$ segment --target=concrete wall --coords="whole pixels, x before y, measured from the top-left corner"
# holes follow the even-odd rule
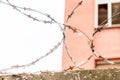
[[[16,75],[6,76],[2,76],[1,75],[0,80],[120,80],[120,75],[119,77],[120,73],[120,69],[98,69],[94,70],[83,70],[71,71],[57,72],[45,72],[38,75],[32,74],[27,75],[29,74]]]

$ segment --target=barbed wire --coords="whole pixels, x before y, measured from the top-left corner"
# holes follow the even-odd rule
[[[76,27],[70,26],[72,25],[68,25],[61,23],[60,23],[53,18],[48,14],[41,12],[38,10],[30,8],[22,7],[14,5],[13,4],[8,1],[10,0],[6,0],[7,2],[0,1],[0,3],[11,6],[14,9],[20,13],[26,16],[31,19],[33,19],[33,21],[36,21],[41,22],[47,24],[45,23],[53,24],[57,24],[61,30],[61,34],[63,35],[62,39],[52,48],[44,55],[33,61],[27,64],[21,65],[14,65],[8,68],[0,70],[0,73],[6,73],[6,74],[8,73],[4,71],[7,71],[13,69],[24,67],[24,68],[33,65],[38,62],[42,59],[54,52],[63,42],[63,44],[67,54],[74,66],[71,66],[67,69],[64,71],[69,70],[71,70],[75,68],[79,68],[79,66],[81,66],[88,62],[93,56],[97,56],[96,57],[101,59],[105,62],[109,64],[115,64],[115,62],[111,61],[106,58],[105,58],[97,53],[94,48],[93,39],[90,39],[88,35],[87,34]],[[66,28],[67,28],[73,31],[73,33],[76,33],[78,37],[79,36],[81,37],[80,33],[81,34],[84,35],[87,39],[88,43],[89,42],[88,44],[90,48],[92,53],[94,53],[89,56],[89,57],[84,60],[79,62],[80,63],[76,63],[74,59],[72,58],[70,50],[67,45],[65,41],[66,39],[66,33],[65,35]],[[32,16],[33,15],[28,14],[24,12],[25,10],[30,11],[31,11],[41,14],[45,16],[49,19],[51,20],[42,20]],[[102,27],[96,29],[94,33],[93,34],[93,38],[95,34],[103,29],[105,25],[104,23],[115,16],[120,14],[120,12],[116,13],[118,14],[114,14],[111,18],[105,20],[100,24]],[[75,12],[75,11],[83,2],[84,1],[80,1],[74,9],[73,7],[72,13],[71,11],[70,15],[68,15],[66,22],[68,22],[71,17],[72,17]],[[24,11],[21,11],[22,10]]]
[[[75,11],[83,2],[84,1],[80,1],[73,9],[69,15],[68,16],[66,22],[70,21],[69,20],[75,12]]]

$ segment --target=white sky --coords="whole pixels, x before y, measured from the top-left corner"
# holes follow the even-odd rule
[[[0,55],[0,70],[4,68],[7,68],[13,65],[19,64],[23,64],[28,63],[43,55],[48,52],[51,48],[61,40],[62,36],[61,31],[58,25],[52,24],[51,25],[47,24],[40,23],[32,20],[21,14],[9,6],[5,5],[0,3]],[[29,7],[40,10],[42,12],[44,12],[51,15],[52,17],[58,21],[63,23],[64,15],[64,0],[9,0],[10,2],[19,6],[28,7]],[[23,69],[16,69],[9,72],[23,72],[21,71],[33,72],[43,70],[51,70],[49,71],[56,70],[61,70],[61,66],[62,50],[62,46],[60,46],[55,52],[43,59],[36,64],[28,68]],[[46,19],[44,16],[36,14],[33,13],[34,16],[41,19]],[[5,0],[0,0],[1,1],[7,1]]]

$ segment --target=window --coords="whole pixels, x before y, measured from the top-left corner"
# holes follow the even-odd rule
[[[116,15],[116,16],[112,18],[112,24],[120,24],[120,14],[118,15],[115,14],[120,13],[120,2],[118,3],[113,3],[112,6],[112,16]]]
[[[109,27],[119,25],[120,27],[120,0],[96,0],[95,5],[96,10],[95,11],[96,16],[95,17],[95,24],[96,28],[101,25],[104,24],[106,24],[108,28]]]

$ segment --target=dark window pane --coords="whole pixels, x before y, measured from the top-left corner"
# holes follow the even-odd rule
[[[118,3],[113,3],[112,6],[112,16],[113,16],[112,20],[112,24],[120,24],[120,14],[117,13],[120,13],[120,2]],[[114,16],[115,16],[115,17],[114,18]]]
[[[107,18],[108,14],[108,9],[107,4],[102,4],[98,5],[98,25],[99,25],[104,21],[106,22],[104,24],[108,22],[104,20],[108,19]]]

